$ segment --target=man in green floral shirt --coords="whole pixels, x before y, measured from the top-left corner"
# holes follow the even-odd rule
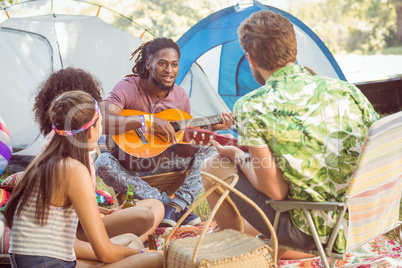
[[[292,25],[286,18],[268,11],[261,11],[250,16],[238,29],[240,42],[249,61],[250,67],[255,78],[263,86],[239,99],[234,106],[234,113],[239,134],[238,145],[247,146],[250,154],[250,161],[246,157],[246,153],[235,147],[223,147],[214,142],[220,155],[215,155],[204,162],[203,170],[222,178],[230,173],[238,172],[240,179],[235,187],[251,198],[262,208],[273,223],[275,212],[265,201],[270,198],[280,200],[287,198],[298,200],[321,201],[343,201],[348,181],[355,167],[369,127],[378,117],[371,104],[358,88],[347,82],[325,77],[314,76],[305,68],[295,64],[297,49],[295,33]],[[306,219],[301,210],[294,210],[282,214],[278,231],[279,244],[306,249],[316,249]],[[235,196],[231,196],[245,220],[248,232],[252,234],[262,233],[269,237],[269,232],[251,209]],[[312,215],[322,243],[327,243],[328,237],[334,225],[337,215],[331,212],[313,211]],[[233,210],[225,204],[216,217],[219,228],[238,228]],[[343,253],[346,246],[345,234],[347,228],[341,228],[333,249]],[[289,251],[282,256],[288,258],[299,258],[309,256]],[[210,206],[215,204],[217,195],[208,199]],[[227,157],[236,165],[224,164]],[[210,187],[209,183],[203,182],[206,189]]]

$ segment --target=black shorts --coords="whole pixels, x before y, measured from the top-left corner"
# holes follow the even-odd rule
[[[285,246],[299,249],[312,250],[316,249],[313,237],[302,232],[292,223],[289,212],[282,212],[280,218],[277,233],[278,241],[279,245],[283,245]],[[273,226],[276,211],[268,204],[266,204],[266,201],[271,199],[263,193],[255,189],[250,183],[244,174],[239,170],[239,181],[234,187],[255,202],[264,212]],[[230,196],[236,205],[242,216],[256,229],[269,239],[271,236],[269,230],[259,213],[251,206],[241,198],[231,192]]]

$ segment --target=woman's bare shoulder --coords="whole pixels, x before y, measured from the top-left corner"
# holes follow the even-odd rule
[[[63,161],[62,165],[64,165],[65,169],[65,173],[68,178],[70,179],[79,178],[83,176],[87,176],[90,177],[90,174],[88,168],[82,163],[75,159],[69,157],[64,160]]]

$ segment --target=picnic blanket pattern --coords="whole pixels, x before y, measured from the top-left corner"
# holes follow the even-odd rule
[[[402,268],[402,246],[398,243],[384,236],[381,236],[367,243],[355,250],[351,251],[351,253],[346,256],[345,260],[338,260],[335,267],[342,267],[369,268],[373,267],[380,268],[391,267],[396,268],[398,267]],[[279,262],[279,267],[287,268],[300,267],[324,267],[320,257],[316,257],[314,258],[299,260],[287,260]]]
[[[371,267],[382,268],[389,267],[402,268],[402,246],[398,243],[384,236],[380,236],[346,255],[345,260],[337,260],[336,267],[373,268]],[[313,268],[324,267],[320,257],[318,257],[300,260],[282,260],[278,263],[281,268],[309,267]],[[180,239],[187,237],[195,237],[200,235],[204,224],[203,222],[195,226],[183,226],[178,228],[172,236],[171,240]],[[172,227],[158,227],[155,232],[157,249],[163,250],[166,237],[172,232]],[[212,222],[208,228],[207,233],[212,233],[217,226],[215,222]]]

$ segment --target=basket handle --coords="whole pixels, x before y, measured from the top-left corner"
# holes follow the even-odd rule
[[[213,186],[196,202],[195,202],[181,218],[174,227],[171,232],[167,237],[165,241],[164,254],[164,267],[167,268],[167,246],[170,239],[173,234],[187,216],[208,196],[213,192],[219,188],[221,192],[221,196],[216,203],[207,220],[201,233],[193,254],[193,268],[195,265],[196,259],[200,246],[205,235],[207,231],[207,226],[209,226],[217,211],[225,199],[233,208],[240,220],[240,226],[241,232],[244,232],[244,224],[241,218],[240,213],[234,203],[228,195],[231,191],[240,197],[254,208],[260,214],[268,228],[271,234],[271,244],[274,248],[273,251],[273,260],[276,266],[277,264],[277,253],[278,243],[275,231],[270,222],[263,211],[252,200],[236,189],[234,187],[238,180],[238,174],[232,174],[222,179],[219,178],[209,173],[201,172],[201,175],[206,179],[211,182]],[[223,186],[227,189],[223,190],[220,186]],[[231,180],[230,184],[224,181]]]
[[[165,240],[164,255],[164,268],[168,267],[167,266],[167,247],[169,240],[170,242],[171,237],[187,216],[204,200],[213,192],[218,188],[219,188],[221,184],[215,183],[214,184],[201,198],[197,200],[179,220],[173,228],[172,230],[166,238]],[[200,238],[204,236],[206,232],[207,228],[205,226],[209,226],[209,225],[213,218],[215,213],[211,212],[200,236]],[[238,179],[238,175],[237,174],[233,174],[224,178],[223,180],[227,180],[231,179],[231,184],[235,185],[237,183]],[[228,200],[231,205],[235,207],[235,212],[238,216],[241,220],[241,216],[240,213],[235,205],[232,200],[228,197]],[[240,219],[240,227],[243,233],[244,230],[244,225],[243,221],[242,222]],[[196,252],[194,255],[196,256]],[[199,242],[197,245],[200,244]],[[217,207],[219,206],[214,206]],[[198,253],[198,248],[197,251]]]
[[[255,202],[241,192],[237,190],[234,186],[238,181],[238,176],[236,173],[236,183],[227,184],[224,180],[229,177],[227,177],[223,180],[209,173],[205,172],[201,172],[201,175],[206,179],[212,183],[213,182],[218,183],[226,188],[225,193],[231,191],[237,195],[253,207],[260,215],[263,219],[271,234],[271,244],[274,248],[273,249],[273,260],[275,265],[277,265],[277,256],[278,242],[275,230],[267,217],[260,207],[255,204]],[[215,214],[217,210],[222,202],[218,204],[219,201],[225,198],[220,198],[214,208]],[[230,198],[230,203],[237,213],[239,213],[237,207]],[[213,218],[212,212],[208,219]],[[195,265],[195,258],[193,255],[193,262]],[[202,243],[199,242],[197,245]],[[199,250],[196,248],[197,252]],[[202,239],[200,236],[200,240]],[[204,230],[203,231],[205,234]]]

